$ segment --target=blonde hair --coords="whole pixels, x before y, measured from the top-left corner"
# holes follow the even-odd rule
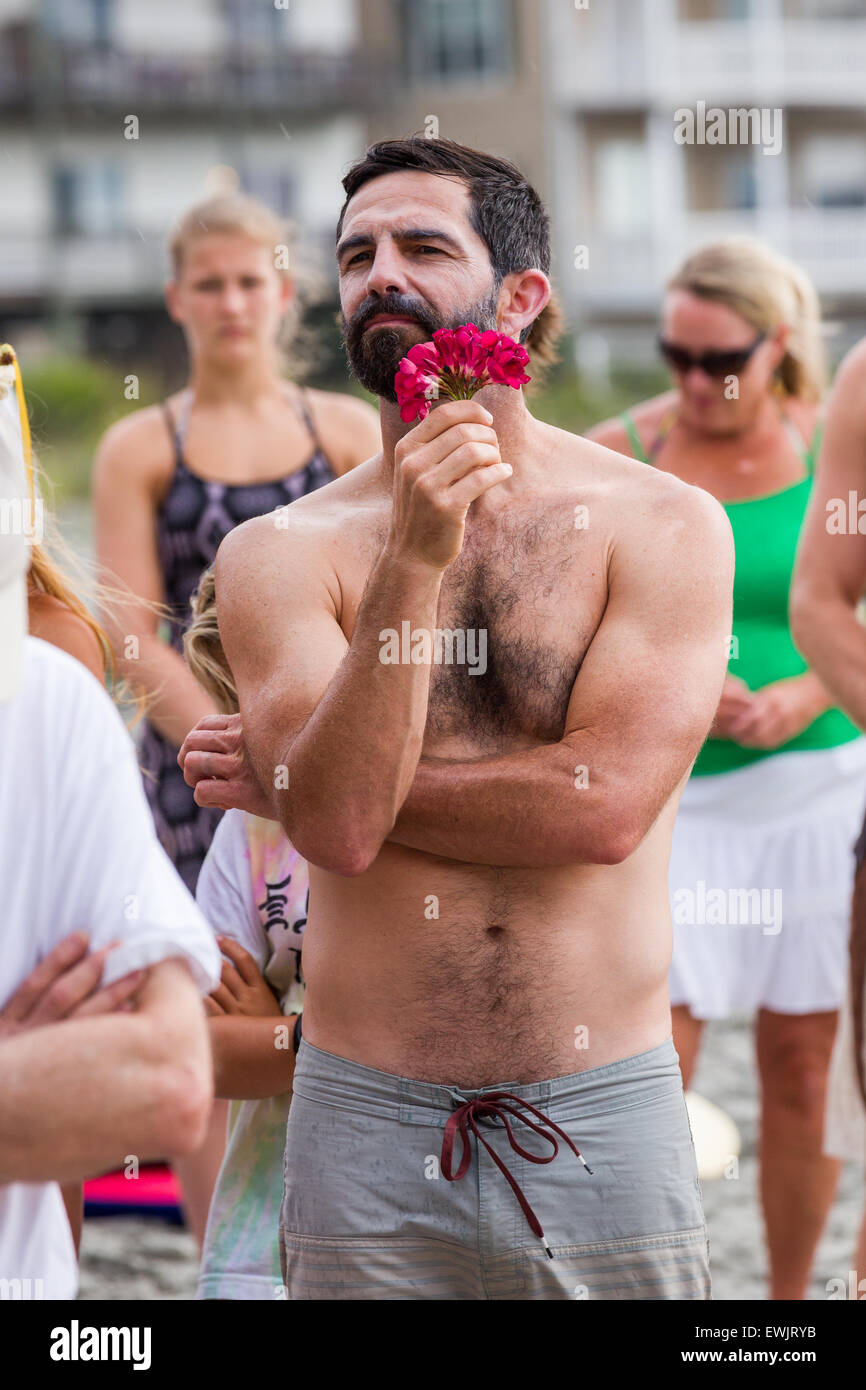
[[[822,398],[826,382],[826,364],[819,299],[811,280],[800,267],[759,240],[748,236],[736,236],[705,246],[692,253],[668,282],[667,291],[680,289],[728,307],[747,321],[757,332],[772,335],[783,323],[790,328],[785,354],[777,370],[778,389],[785,395],[815,402]]]
[[[186,254],[194,241],[210,234],[237,234],[245,236],[273,252],[275,271],[283,278],[289,278],[289,271],[278,251],[284,247],[288,250],[291,238],[291,231],[289,223],[275,215],[265,204],[245,194],[233,192],[219,194],[196,204],[184,213],[173,229],[169,244],[170,255],[174,274],[178,278],[182,272]]]
[[[81,594],[87,594],[90,601],[103,614],[111,614],[124,602],[125,596],[121,590],[97,579],[93,571],[68,544],[60,531],[52,509],[44,504],[43,496],[48,480],[34,455],[32,462],[34,493],[42,503],[42,540],[31,545],[30,562],[27,578],[28,592],[53,597],[84,622],[96,638],[100,649],[104,668],[109,674],[109,689],[116,703],[134,706],[134,717],[128,727],[133,729],[147,710],[151,701],[142,692],[135,690],[127,680],[118,678],[115,649],[104,627],[93,614]],[[162,615],[163,605],[154,605]]]
[[[215,584],[213,568],[209,566],[202,574],[197,587],[190,600],[193,618],[183,636],[184,653],[187,664],[194,677],[212,699],[223,714],[239,713],[239,703],[235,682],[226,658],[219,635],[215,597]]]
[[[283,367],[299,380],[322,362],[323,350],[315,335],[302,329],[302,320],[305,310],[328,295],[325,281],[306,266],[295,266],[296,229],[289,219],[280,217],[258,199],[239,192],[224,192],[200,201],[186,211],[175,225],[169,240],[170,257],[175,280],[181,277],[188,251],[195,241],[212,234],[242,235],[270,251],[274,272],[283,280],[291,281],[295,288],[295,294],[285,314],[279,336],[278,349]]]

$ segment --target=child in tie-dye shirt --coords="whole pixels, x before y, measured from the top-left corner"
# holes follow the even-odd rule
[[[308,867],[277,822],[232,809],[221,818],[198,879],[196,899],[231,965],[224,967],[222,983],[209,999],[217,1094],[232,1097],[225,1155],[213,1194],[203,1249],[197,1297],[207,1299],[272,1299],[284,1297],[278,1250],[278,1222],[283,1190],[283,1161],[294,1059],[292,1032],[303,1002],[301,951],[309,897]],[[212,572],[207,570],[192,601],[195,618],[185,634],[186,658],[192,672],[226,714],[238,712],[234,684],[219,641]],[[223,1016],[233,1020],[228,1026],[244,1045],[227,1054]]]

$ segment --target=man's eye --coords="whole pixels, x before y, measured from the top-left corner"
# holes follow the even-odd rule
[[[217,290],[221,287],[219,281],[209,280],[210,281],[200,282],[196,287],[199,291],[208,292]]]
[[[441,248],[430,245],[421,245],[415,249],[421,252],[428,252],[437,254],[441,253]]]
[[[347,268],[362,258],[369,255],[369,252],[363,251],[365,252],[359,252],[351,256],[346,263]]]

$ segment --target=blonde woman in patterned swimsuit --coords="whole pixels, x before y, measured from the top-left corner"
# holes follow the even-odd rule
[[[263,205],[235,193],[197,204],[180,220],[171,241],[173,276],[166,293],[169,314],[184,328],[191,370],[187,386],[161,405],[145,408],[114,424],[101,441],[93,472],[96,544],[106,578],[129,589],[129,603],[106,617],[117,653],[119,675],[143,690],[151,700],[140,752],[145,785],[161,842],[192,892],[221,812],[198,806],[177,765],[177,751],[190,728],[217,708],[186,667],[182,653],[183,630],[189,621],[189,599],[225,534],[246,519],[271,511],[329,482],[376,452],[380,446],[378,419],[372,407],[349,395],[299,388],[284,378],[277,338],[295,297],[295,284],[277,251],[287,243],[287,229]],[[185,1160],[183,1176],[191,1225],[201,1240],[224,1136],[225,1106],[217,1105],[207,1151],[215,1161]],[[172,614],[169,642],[162,641],[157,618],[147,602],[166,602]]]

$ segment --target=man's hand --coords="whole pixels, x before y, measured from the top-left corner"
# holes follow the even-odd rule
[[[727,736],[746,748],[776,749],[794,738],[812,723],[829,705],[827,693],[811,673],[775,681],[752,693],[750,707],[729,722]]]
[[[276,819],[273,806],[262,791],[246,752],[240,714],[218,714],[203,717],[186,736],[178,754],[178,762],[187,784],[194,788],[194,798],[197,805],[239,809],[266,819]]]
[[[107,955],[116,942],[88,955],[89,938],[86,932],[76,932],[65,938],[26,978],[0,1012],[0,1039],[5,1039],[34,1028],[65,1020],[132,1009],[149,972],[139,969],[102,989],[98,987]]]
[[[239,943],[226,935],[217,938],[221,951],[230,958],[230,962],[223,962],[221,984],[204,1000],[207,1016],[241,1015],[256,1017],[274,1015],[282,1018],[280,1006],[270,986],[259,970],[254,959]]]
[[[513,468],[501,459],[497,437],[492,425],[492,416],[476,401],[453,401],[437,407],[397,443],[395,453],[393,512],[389,547],[394,555],[443,571],[461,553],[468,507],[482,494],[511,475]]]

